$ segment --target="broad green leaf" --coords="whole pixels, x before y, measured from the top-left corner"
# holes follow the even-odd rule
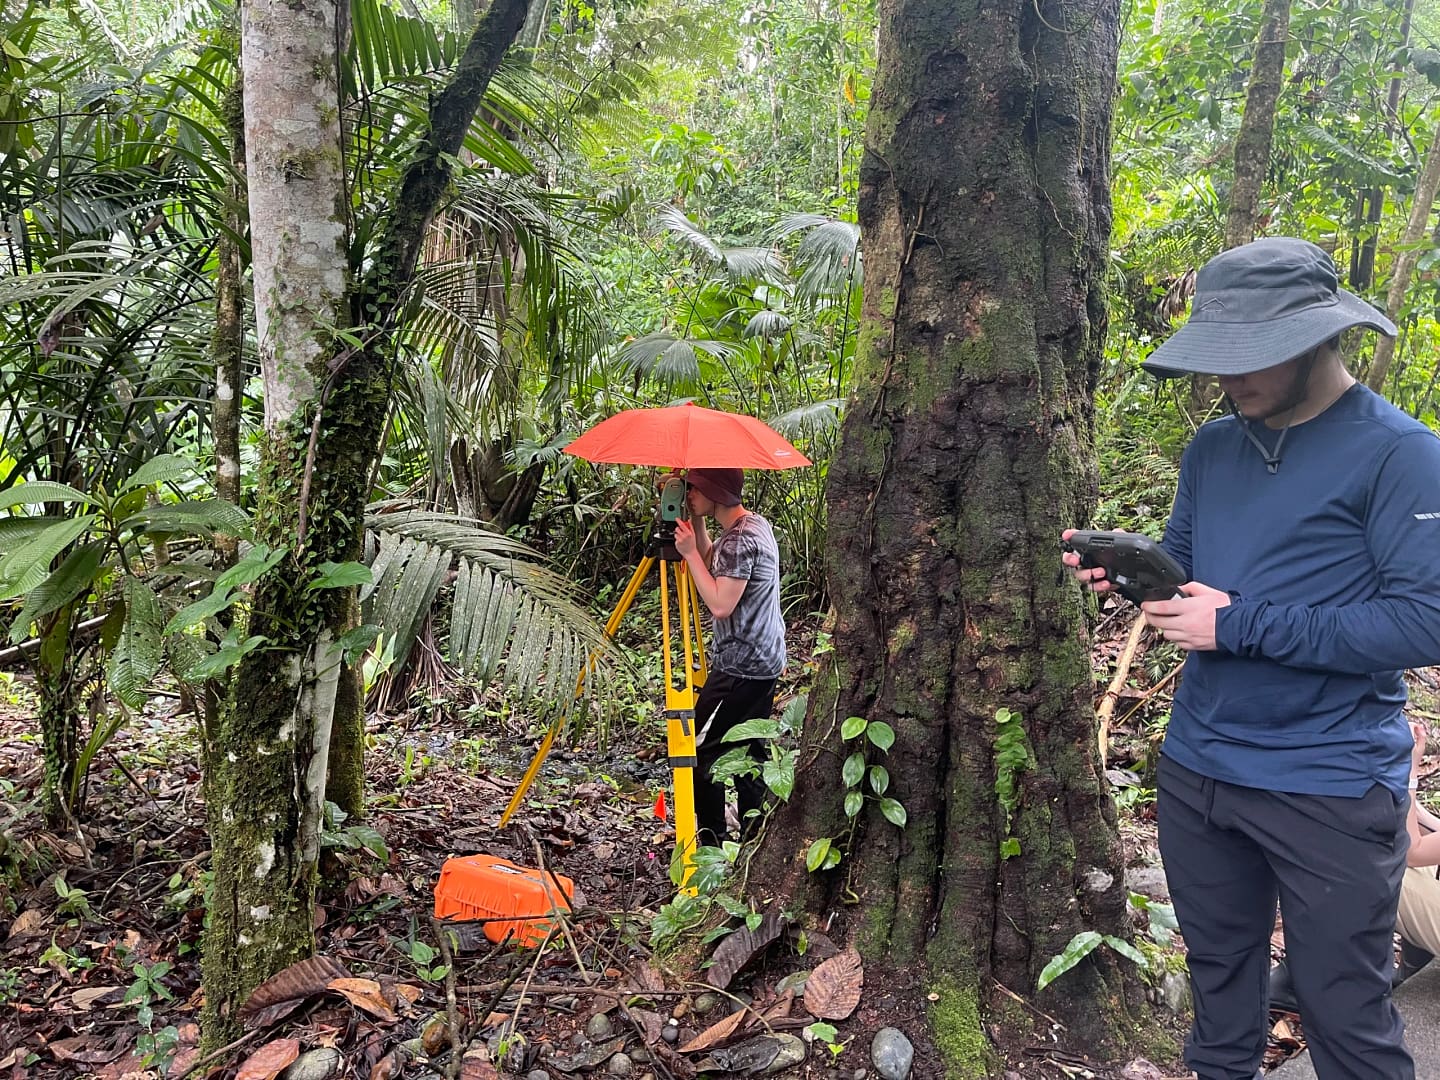
[[[366,624],[354,628],[342,635],[336,644],[342,649],[346,664],[353,664],[356,658],[363,654],[374,642],[382,631],[381,627],[371,624]]]
[[[118,640],[110,658],[107,671],[111,690],[128,706],[138,709],[145,701],[145,689],[158,672],[163,654],[163,613],[157,596],[143,581],[134,577],[126,577],[123,589],[126,606],[126,617]]]
[[[1011,836],[1002,841],[999,846],[999,850],[1000,858],[1003,860],[1019,856],[1022,850],[1018,838]]]
[[[844,811],[847,818],[854,818],[863,807],[864,795],[858,788],[849,790],[846,794],[844,800]]]
[[[722,783],[731,778],[741,775],[754,776],[758,767],[747,746],[740,746],[727,751],[718,758],[711,770],[711,777],[714,783]]]
[[[870,742],[882,750],[888,751],[895,741],[895,734],[893,728],[885,722],[874,722],[868,725],[866,732]]]
[[[144,464],[120,484],[117,494],[168,482],[187,476],[195,476],[199,474],[199,467],[191,460],[180,455],[164,454],[152,459]]]
[[[237,598],[231,588],[216,585],[209,594],[181,609],[169,621],[163,630],[166,635],[189,629],[231,606]]]
[[[803,725],[804,718],[808,705],[808,694],[800,694],[789,702],[781,714],[780,723],[781,730],[790,732],[799,731]]]
[[[86,514],[51,526],[13,550],[0,559],[0,601],[28,592],[49,577],[51,563],[60,552],[88,529],[96,520],[96,515]]]
[[[243,533],[250,520],[241,510],[225,500],[210,499],[206,500],[189,500],[182,502],[144,508],[121,521],[121,528],[138,532],[157,533],[191,533],[206,534],[214,530],[235,534]]]
[[[848,788],[856,788],[862,781],[865,770],[865,761],[862,753],[856,752],[848,756],[842,767],[842,778]]]
[[[808,850],[806,858],[807,871],[814,872],[823,867],[826,858],[832,848],[832,840],[828,836],[814,841]]]
[[[769,719],[751,719],[737,725],[726,732],[721,741],[727,743],[758,739],[764,739],[768,740],[777,738],[780,733],[780,727],[776,721]]]
[[[903,805],[895,799],[889,797],[880,799],[880,808],[884,817],[894,825],[903,828],[907,823],[908,815]]]
[[[12,626],[10,637],[12,642],[18,643],[28,636],[30,626],[40,619],[88,592],[101,574],[104,543],[93,541],[75,548],[54,572],[27,595],[24,607]]]
[[[841,730],[842,738],[848,741],[863,733],[868,725],[868,721],[864,717],[850,716],[843,722]]]
[[[342,588],[372,584],[373,576],[370,568],[359,562],[336,563],[327,561],[316,567],[316,578],[308,583],[307,589],[313,591],[334,588]]]
[[[768,789],[783,801],[787,801],[793,791],[795,779],[795,764],[796,752],[792,750],[780,752],[778,756],[765,762],[762,769],[762,777]]]
[[[1054,957],[1046,964],[1039,977],[1037,990],[1042,990],[1058,977],[1071,969],[1098,946],[1102,940],[1102,935],[1094,931],[1082,931],[1074,936],[1066,946],[1062,953]]]
[[[241,643],[223,646],[205,658],[184,674],[186,680],[192,682],[200,682],[218,675],[240,661],[246,655],[265,641],[264,636],[251,636]]]
[[[53,502],[60,503],[80,503],[92,505],[92,500],[84,493],[68,485],[49,481],[33,481],[17,485],[0,494],[0,509],[6,509],[19,505],[29,505]]]
[[[869,768],[869,781],[872,791],[878,795],[883,795],[889,787],[890,779],[888,771],[883,766],[875,765]]]
[[[1121,938],[1105,934],[1103,940],[1112,949],[1121,955],[1131,960],[1143,969],[1148,969],[1149,965],[1145,957],[1129,942]]]
[[[288,549],[283,547],[272,549],[262,544],[255,544],[234,566],[227,570],[216,579],[216,588],[231,587],[249,583],[257,580],[274,567],[288,554]]]

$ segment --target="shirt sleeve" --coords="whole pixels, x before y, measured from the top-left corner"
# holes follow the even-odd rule
[[[1366,540],[1379,577],[1379,594],[1372,600],[1339,606],[1282,605],[1244,598],[1216,612],[1216,646],[1237,655],[1266,658],[1286,665],[1351,674],[1364,674],[1440,664],[1440,438],[1418,430],[1397,439],[1378,467],[1365,524]]]
[[[1182,567],[1188,580],[1193,579],[1192,546],[1193,500],[1191,486],[1191,476],[1194,466],[1193,442],[1182,455],[1180,473],[1175,497],[1162,540],[1162,546]]]
[[[710,569],[713,577],[720,578],[728,578],[748,580],[752,575],[757,557],[756,544],[751,537],[744,535],[736,535],[732,537],[724,537],[716,543]]]

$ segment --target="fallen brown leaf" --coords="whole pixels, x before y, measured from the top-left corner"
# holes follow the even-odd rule
[[[728,935],[719,943],[712,956],[712,963],[706,974],[706,982],[717,989],[725,989],[737,973],[785,931],[788,922],[777,912],[768,912],[754,930],[742,927]]]
[[[459,1080],[499,1080],[499,1075],[494,1067],[489,1061],[487,1052],[483,1050],[471,1050],[462,1057]]]
[[[23,912],[12,922],[7,935],[9,939],[31,936],[42,932],[47,918],[44,912],[37,909],[28,909]]]
[[[358,978],[336,978],[327,983],[327,988],[341,994],[354,1005],[378,1019],[388,1022],[393,1022],[399,1019],[395,1012],[384,1000],[379,983],[373,980]]]
[[[403,1072],[406,1061],[405,1052],[400,1049],[396,1048],[377,1061],[371,1069],[369,1075],[369,1080],[394,1080]]]
[[[236,1075],[236,1080],[272,1080],[299,1057],[300,1045],[297,1039],[284,1038],[272,1041],[259,1048],[242,1063]]]
[[[322,994],[334,979],[348,977],[350,973],[340,962],[323,955],[308,958],[291,965],[258,986],[239,1010],[239,1017],[246,1026],[253,1028],[268,1026],[296,1009],[307,999]]]
[[[747,1013],[746,1009],[741,1008],[728,1016],[707,1028],[694,1038],[678,1049],[682,1053],[692,1053],[707,1050],[733,1036],[745,1020]]]
[[[847,1018],[859,1004],[863,982],[863,965],[858,953],[851,949],[824,961],[812,971],[806,983],[804,998],[807,1010],[817,1018],[840,1020]]]
[[[72,1004],[81,1012],[87,1012],[108,995],[118,994],[122,992],[122,987],[83,987],[72,992],[70,996]]]

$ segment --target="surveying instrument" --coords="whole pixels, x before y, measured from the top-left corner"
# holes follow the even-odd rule
[[[665,713],[668,758],[671,771],[677,848],[683,865],[682,890],[693,874],[697,827],[694,797],[694,774],[697,764],[695,702],[707,676],[701,624],[701,607],[696,585],[687,565],[674,546],[675,523],[687,516],[686,482],[679,474],[670,474],[660,487],[656,528],[650,538],[646,555],[640,560],[605,625],[604,636],[611,641],[653,568],[658,567],[665,690]],[[525,797],[564,722],[563,717],[551,725],[500,820],[501,829],[508,823]],[[678,669],[672,639],[672,583],[681,648]],[[592,654],[577,681],[576,698],[584,692],[584,680],[594,659]]]

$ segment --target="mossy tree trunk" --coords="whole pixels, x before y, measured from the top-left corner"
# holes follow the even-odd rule
[[[527,0],[494,0],[478,24],[450,81],[430,107],[431,128],[407,167],[363,274],[331,258],[346,251],[339,149],[337,59],[340,11],[331,0],[245,0],[243,28],[248,186],[257,318],[265,376],[267,428],[255,512],[257,539],[289,550],[289,559],[256,585],[248,632],[264,641],[239,664],[221,724],[217,757],[222,763],[209,814],[215,874],[204,953],[204,1043],[213,1049],[235,1038],[240,1005],[259,982],[315,950],[312,923],[324,795],[334,719],[358,711],[344,700],[340,635],[353,619],[353,589],[313,589],[318,565],[357,558],[371,472],[380,451],[391,385],[389,335],[404,303],[427,226],[449,185],[453,160],[501,58],[522,26]],[[291,93],[275,99],[251,90],[279,76],[294,76]],[[333,332],[346,325],[365,346],[348,348]],[[294,135],[311,141],[286,144]]]
[[[854,389],[829,477],[827,568],[836,617],[834,661],[817,681],[806,720],[796,792],[771,824],[752,867],[751,882],[788,905],[821,912],[857,897],[846,932],[867,960],[936,995],[930,1020],[950,1076],[984,1076],[994,1065],[983,1022],[1002,1029],[1030,1022],[996,986],[1030,997],[1043,967],[1082,929],[1127,936],[1129,925],[1115,810],[1099,768],[1081,595],[1059,564],[1059,533],[1089,516],[1096,484],[1092,397],[1106,326],[1103,280],[1111,225],[1108,152],[1118,33],[1117,1],[881,0],[878,68],[859,183],[866,294]],[[1080,1046],[1116,1049],[1135,1035],[1144,1006],[1136,969],[1102,948],[1035,999]],[[889,723],[898,737],[887,754],[867,749],[909,815],[904,829],[889,823],[874,798],[847,824],[841,763],[859,744],[839,734],[849,715]],[[1018,712],[1025,737],[1008,810],[998,795],[997,711]],[[836,870],[807,874],[805,852],[819,837],[831,837],[846,854]],[[1020,853],[1003,859],[1001,844],[1012,837]]]
[[[1276,107],[1283,83],[1286,47],[1289,39],[1290,0],[1265,0],[1243,115],[1234,153],[1234,178],[1226,224],[1225,245],[1228,249],[1254,240],[1262,184],[1268,169],[1272,145]]]

